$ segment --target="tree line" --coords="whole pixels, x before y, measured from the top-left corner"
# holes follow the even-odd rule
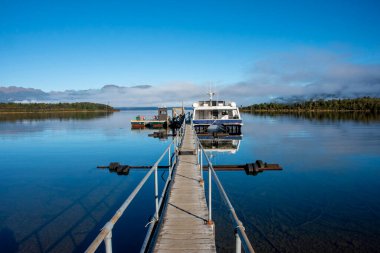
[[[242,107],[242,111],[279,111],[283,112],[306,111],[357,111],[376,112],[380,112],[380,98],[361,97],[363,98],[347,99],[337,99],[325,100],[321,99],[317,100],[310,100],[301,102],[297,102],[288,104],[282,103],[268,103],[254,104],[246,107]]]
[[[117,110],[112,107],[108,105],[96,103],[84,102],[80,102],[76,103],[0,103],[0,112],[54,112],[73,111],[71,112],[80,111],[107,111],[112,112]]]

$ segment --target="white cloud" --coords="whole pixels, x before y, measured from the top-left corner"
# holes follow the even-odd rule
[[[242,103],[262,102],[268,100],[272,97],[292,97],[296,96],[300,97],[309,98],[320,96],[334,95],[340,97],[375,96],[380,96],[380,65],[356,64],[350,62],[346,55],[341,55],[323,50],[309,49],[303,49],[290,53],[278,54],[267,59],[257,62],[251,70],[251,76],[247,81],[225,86],[221,92],[231,94],[235,99],[242,98]]]
[[[246,105],[258,102],[266,102],[274,98],[281,98],[285,99],[294,97],[305,98],[322,97],[332,95],[339,97],[380,96],[380,64],[360,64],[351,62],[349,56],[328,51],[309,48],[302,48],[291,52],[279,53],[262,60],[256,62],[250,72],[250,77],[238,83],[221,85],[216,86],[217,99],[233,100],[240,104]],[[198,100],[207,99],[208,87],[192,83],[180,82],[154,86],[142,85],[126,87],[115,85],[106,85],[100,89],[78,90],[69,90],[62,92],[43,92],[39,90],[10,87],[0,90],[0,100],[8,101],[12,96],[18,100],[26,100],[58,102],[77,102],[82,101],[103,103],[115,106],[144,106],[179,105],[183,102],[187,106]]]

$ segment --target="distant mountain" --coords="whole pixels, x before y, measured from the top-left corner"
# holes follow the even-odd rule
[[[115,109],[123,111],[127,111],[132,110],[132,111],[139,110],[158,110],[158,107],[115,107]],[[185,110],[192,110],[192,107],[184,107]],[[173,106],[170,106],[165,108],[169,109],[167,110],[172,110]]]
[[[12,86],[6,87],[0,87],[0,102],[21,102],[64,103],[85,102],[100,103],[117,107],[125,107],[129,110],[137,110],[142,107],[147,107],[151,109],[164,106],[168,107],[186,105],[188,106],[199,100],[205,99],[206,95],[202,86],[186,83],[174,83],[176,84],[160,85],[155,86],[147,85],[121,86],[110,84],[104,86],[100,88],[67,90],[46,92],[39,89]],[[272,86],[258,85],[246,83],[240,83],[233,85],[227,85],[218,93],[221,100],[234,101],[240,105],[247,105],[255,102],[266,103],[270,102],[286,104],[312,100],[325,100],[367,97],[380,97],[380,83],[361,85],[354,82],[347,85],[338,86],[334,88],[329,85],[323,85],[319,87],[317,84],[313,85],[299,87],[293,90],[293,85],[286,88],[280,88],[282,85]]]
[[[45,100],[49,98],[49,93],[43,92],[42,90],[38,89],[31,88],[27,88],[12,86],[8,86],[10,87],[0,87],[0,102],[26,102],[41,101]]]
[[[114,107],[117,109],[122,111],[137,110],[158,110],[158,107]]]
[[[0,103],[16,102],[27,103],[64,103],[87,102],[107,104],[116,107],[122,107],[126,105],[134,107],[151,107],[155,108],[161,106],[180,105],[184,103],[189,104],[196,100],[194,98],[199,97],[196,87],[188,84],[180,84],[164,86],[139,85],[129,86],[120,86],[112,84],[108,84],[100,88],[86,89],[75,89],[60,91],[53,91],[47,92],[37,89],[11,86],[7,87],[0,87]]]
[[[336,94],[332,94],[322,93],[320,94],[316,94],[307,96],[305,95],[299,96],[279,97],[273,99],[270,101],[274,103],[278,103],[289,104],[298,103],[311,100],[325,100],[338,99],[351,98],[346,96],[347,97],[337,96]],[[368,95],[366,94],[361,97]]]

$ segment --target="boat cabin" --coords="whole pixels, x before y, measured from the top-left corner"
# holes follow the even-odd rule
[[[160,120],[167,121],[168,119],[168,117],[167,108],[158,108],[158,115],[157,119]]]
[[[240,114],[238,108],[237,108],[235,103],[232,102],[228,103],[224,102],[226,101],[201,101],[197,103],[194,103],[193,107],[197,109],[194,112],[193,119],[197,120],[200,119],[220,119],[224,120],[233,119],[240,119]]]

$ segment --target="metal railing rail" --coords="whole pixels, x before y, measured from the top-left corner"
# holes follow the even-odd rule
[[[163,201],[167,192],[169,185],[171,181],[174,168],[177,164],[178,159],[177,158],[177,157],[179,153],[179,148],[182,144],[183,138],[184,138],[185,128],[185,119],[184,121],[180,128],[177,132],[176,137],[174,140],[175,144],[174,156],[175,160],[172,165],[170,165],[171,159],[172,158],[169,158],[169,170],[168,177],[167,179],[163,190],[161,196],[159,203],[159,209],[160,211],[163,204]],[[149,223],[149,227],[142,246],[140,250],[140,253],[142,253],[146,252],[149,247],[149,241],[151,240],[154,230],[155,225],[156,225],[159,220],[154,217],[153,218]],[[170,157],[170,153],[169,152],[169,157]]]
[[[246,252],[254,253],[255,252],[245,232],[245,229],[242,222],[239,219],[217,175],[210,160],[203,147],[193,127],[192,126],[192,131],[194,131],[194,135],[196,140],[197,157],[198,165],[200,166],[201,174],[201,180],[203,183],[203,165],[202,152],[206,159],[208,166],[208,208],[209,212],[208,217],[208,223],[213,225],[212,216],[212,176],[214,177],[214,181],[224,202],[226,204],[231,217],[231,219],[235,228],[236,248],[236,253],[241,253],[241,244]]]
[[[150,223],[150,229],[149,227],[147,238],[149,239],[148,235],[150,236],[152,232],[154,225],[159,219],[159,211],[162,204],[162,201],[166,193],[167,188],[172,175],[173,169],[178,159],[175,156],[175,162],[171,164],[171,158],[170,153],[173,144],[174,147],[174,151],[177,156],[178,152],[178,147],[182,144],[185,128],[185,120],[181,127],[178,131],[176,137],[171,142],[153,166],[144,177],[121,206],[116,212],[111,219],[107,222],[98,235],[90,245],[85,252],[87,253],[91,253],[95,252],[104,240],[105,245],[106,253],[112,253],[112,229],[116,223],[144,185],[151,174],[154,172],[155,178],[155,186],[154,184],[155,192],[155,212],[154,217]],[[161,161],[165,156],[168,152],[169,170],[169,175],[166,181],[160,200],[158,198],[158,166]],[[146,238],[142,247],[145,249],[147,241]]]

